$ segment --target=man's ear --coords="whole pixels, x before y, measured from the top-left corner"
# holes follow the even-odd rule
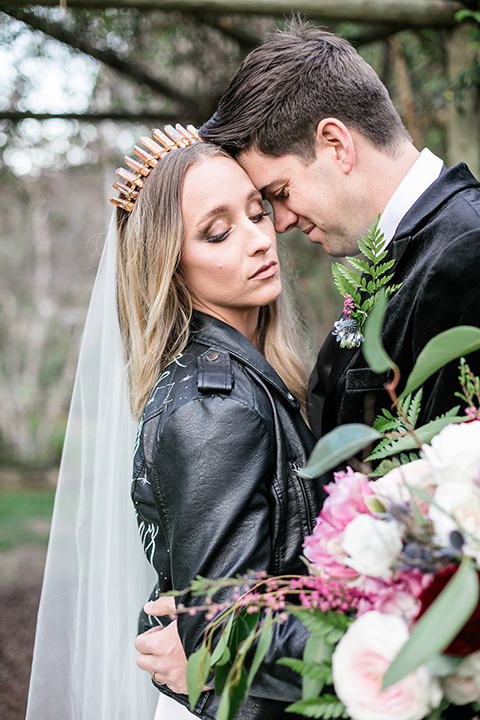
[[[315,142],[315,148],[318,154],[327,151],[329,155],[338,166],[344,174],[349,174],[353,169],[355,162],[355,146],[353,138],[350,132],[344,123],[336,118],[325,118],[318,123]]]

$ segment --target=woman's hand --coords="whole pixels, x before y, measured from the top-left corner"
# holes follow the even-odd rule
[[[188,694],[186,682],[186,675],[187,659],[177,631],[177,621],[173,620],[168,626],[161,626],[155,627],[138,636],[135,641],[135,646],[139,654],[137,658],[137,666],[149,673],[157,684],[165,684],[175,693]],[[170,615],[175,615],[175,605],[173,597],[162,597],[157,600],[146,604],[144,609],[147,614],[159,617]]]

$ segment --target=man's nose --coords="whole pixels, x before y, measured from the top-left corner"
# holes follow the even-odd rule
[[[273,206],[274,216],[274,222],[276,233],[284,233],[289,231],[298,225],[299,216],[285,206],[278,203]]]

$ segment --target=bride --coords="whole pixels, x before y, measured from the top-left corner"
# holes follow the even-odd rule
[[[301,571],[302,537],[310,532],[323,499],[323,489],[296,476],[295,468],[305,463],[314,441],[299,411],[305,395],[306,373],[297,351],[303,347],[282,289],[274,229],[257,191],[243,170],[223,150],[198,141],[195,129],[178,127],[142,140],[149,151],[137,150],[142,162],[126,159],[132,171],[119,170],[116,226],[111,226],[87,321],[63,459],[38,624],[27,719],[52,717],[110,720],[153,717],[154,700],[132,658],[135,616],[154,580],[138,557],[139,539],[133,540],[132,516],[125,502],[131,463],[127,456],[134,447],[132,498],[144,551],[156,574],[152,599],[165,590],[186,588],[198,573],[211,578],[260,570],[278,574]],[[294,618],[277,627],[269,652],[238,718],[282,719],[285,704],[300,697],[300,677],[275,662],[280,656],[301,656],[307,632]],[[188,656],[203,639],[205,616],[184,614],[178,619],[178,632]],[[157,718],[190,717],[187,696],[156,684],[161,694]],[[201,695],[194,712],[204,718],[214,718],[219,701],[212,690]],[[143,612],[138,631],[147,630],[151,623]],[[131,415],[140,423],[135,442]]]

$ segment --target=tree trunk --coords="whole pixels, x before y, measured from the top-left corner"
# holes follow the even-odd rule
[[[480,179],[480,121],[479,117],[480,95],[480,88],[478,82],[478,68],[480,57],[480,47],[472,42],[469,35],[471,29],[466,23],[452,29],[448,44],[448,70],[450,82],[449,99],[447,122],[447,158],[449,167],[461,161],[466,162],[474,175]]]

